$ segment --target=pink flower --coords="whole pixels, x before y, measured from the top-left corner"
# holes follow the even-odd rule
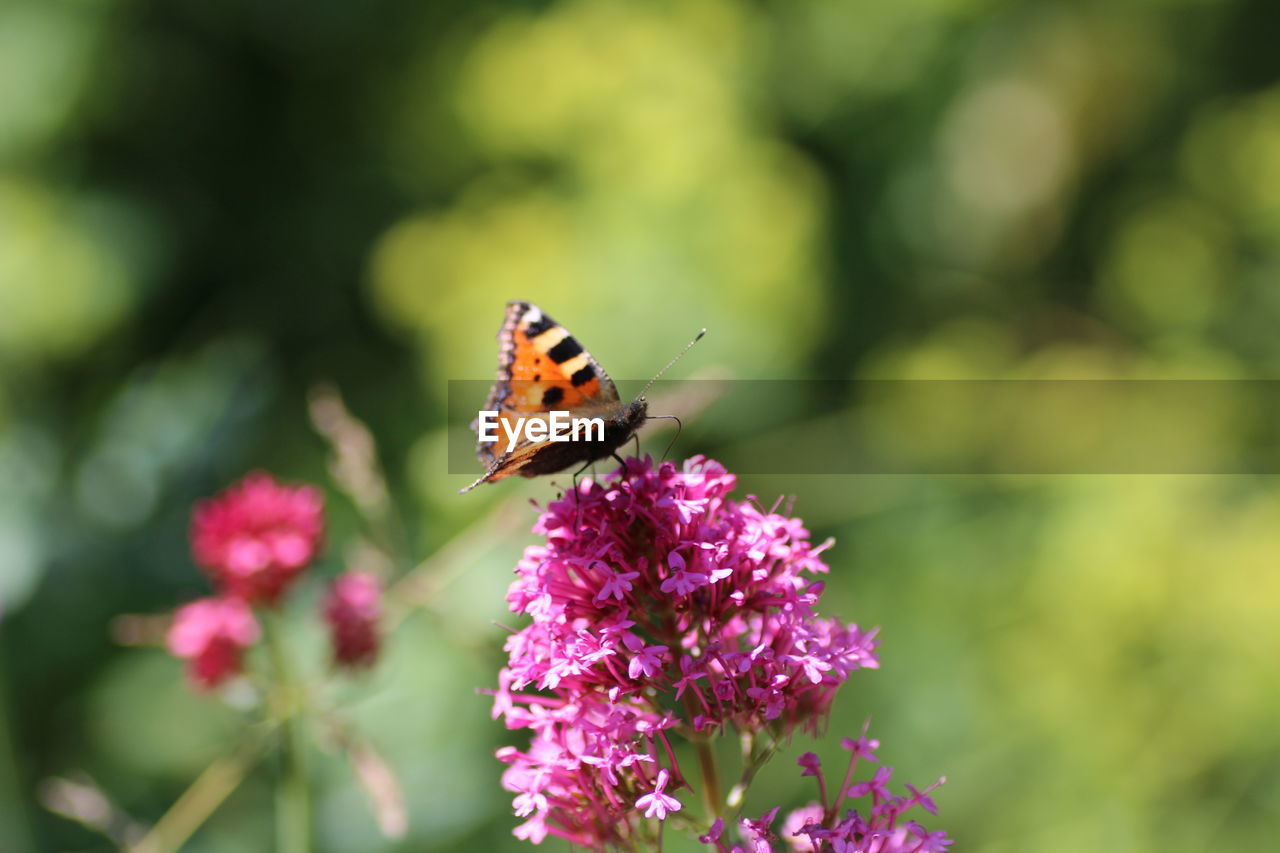
[[[878,740],[866,738],[865,727],[863,735],[856,739],[848,738],[842,739],[840,744],[841,748],[848,750],[856,757],[861,757],[874,762],[878,760],[873,751],[879,748],[880,744]]]
[[[381,590],[378,580],[371,574],[360,572],[348,572],[335,579],[322,605],[323,616],[329,627],[334,660],[337,665],[356,668],[370,666],[374,661],[380,646],[379,620],[381,615]]]
[[[623,637],[623,644],[633,655],[629,663],[628,676],[632,679],[652,676],[660,671],[667,652],[667,647],[661,645],[645,646],[642,639],[635,634],[629,633]]]
[[[242,670],[242,652],[259,640],[259,627],[249,607],[237,599],[221,598],[204,598],[186,604],[177,611],[166,638],[167,646],[172,655],[188,662],[187,670],[190,680],[198,689],[212,689]]]
[[[595,603],[599,604],[610,597],[622,602],[633,587],[632,581],[639,576],[639,572],[616,572],[604,566],[602,571],[606,572],[606,580],[594,597]]]
[[[845,796],[832,803],[827,802],[827,787],[817,755],[806,753],[796,762],[803,768],[802,776],[816,776],[822,801],[810,803],[790,813],[782,823],[781,838],[793,853],[944,853],[951,843],[944,832],[930,832],[914,821],[902,818],[905,813],[917,805],[932,813],[937,808],[928,795],[945,780],[940,780],[922,792],[907,784],[911,797],[893,797],[886,788],[893,771],[885,767],[878,768],[873,782],[850,786],[848,796],[871,796],[870,806],[864,814],[849,808],[842,818],[839,813]],[[722,841],[723,820],[717,820],[709,832],[699,838],[703,844],[712,846],[720,853],[773,853],[778,839],[770,829],[779,810],[775,808],[757,819],[739,821],[739,831],[746,844],[729,847]],[[852,751],[845,783],[851,778],[860,757],[873,762],[878,760],[866,749],[855,749],[856,744],[869,744],[865,730],[858,740],[846,739],[843,746]]]
[[[823,818],[823,807],[817,803],[811,803],[789,813],[785,820],[781,829],[781,837],[789,845],[790,849],[799,853],[812,853],[817,850],[809,836],[803,832],[809,826],[821,827]]]
[[[699,587],[704,586],[710,581],[707,575],[690,570],[686,570],[686,561],[679,553],[672,551],[668,556],[668,564],[672,572],[661,584],[660,591],[664,593],[674,593],[681,596],[687,596]]]
[[[266,472],[253,472],[214,498],[197,503],[190,527],[190,539],[194,558],[209,574],[220,592],[253,603],[272,604],[317,555],[323,534],[322,495],[310,486],[289,487],[279,484]]]
[[[771,841],[776,841],[777,837],[771,832],[771,826],[779,809],[775,807],[756,820],[742,819],[739,823],[741,833],[748,843],[746,850],[752,853],[772,853]]]
[[[656,794],[639,806],[630,798],[663,772],[677,790],[685,784],[666,733],[679,724],[708,735],[727,727],[786,738],[798,727],[817,728],[829,709],[837,689],[856,669],[877,667],[875,632],[816,614],[827,568],[800,520],[729,498],[736,479],[717,463],[697,456],[680,467],[634,458],[602,484],[587,479],[544,511],[533,529],[546,540],[526,549],[506,598],[512,610],[530,617],[530,624],[507,639],[508,663],[499,676],[494,709],[510,729],[531,730],[528,750],[503,749],[504,786],[518,796],[514,807],[530,820],[518,832],[532,840],[549,834],[594,851],[627,842],[644,812],[670,810]]]
[[[653,791],[638,798],[636,802],[636,808],[645,810],[644,817],[649,818],[656,817],[660,820],[664,820],[669,812],[678,811],[681,807],[681,803],[676,799],[662,792],[668,781],[668,772],[665,768],[658,771],[655,786]]]
[[[892,768],[879,765],[870,780],[848,785],[860,761],[878,762],[872,751],[879,746],[878,742],[867,738],[865,729],[858,739],[843,739],[841,746],[851,752],[842,787],[847,786],[847,790],[837,793],[835,802],[827,802],[827,784],[816,758],[799,762],[805,769],[802,775],[816,775],[822,802],[809,804],[791,813],[784,822],[783,835],[794,851],[818,851],[838,853],[942,853],[952,843],[943,832],[930,833],[917,822],[903,819],[904,813],[918,806],[931,813],[936,813],[936,804],[928,795],[946,780],[941,779],[921,792],[908,783],[909,797],[893,796],[887,786],[892,776]],[[840,812],[846,798],[870,797],[869,807],[862,811],[850,808],[841,818]]]
[[[716,818],[706,834],[699,836],[698,840],[703,844],[715,844],[718,846],[724,830],[724,818]]]

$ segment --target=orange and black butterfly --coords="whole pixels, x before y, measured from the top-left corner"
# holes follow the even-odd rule
[[[533,419],[547,420],[553,411],[566,411],[576,418],[601,418],[604,435],[575,441],[530,440],[523,438],[508,450],[506,425],[496,430],[497,441],[479,441],[476,453],[486,468],[484,475],[461,491],[513,475],[532,477],[561,471],[573,465],[590,463],[615,453],[647,419],[648,402],[643,394],[630,402],[622,401],[611,378],[572,335],[534,304],[514,300],[507,305],[505,318],[499,331],[499,363],[497,376],[483,409],[496,412],[499,422],[506,421],[515,436],[517,422]]]

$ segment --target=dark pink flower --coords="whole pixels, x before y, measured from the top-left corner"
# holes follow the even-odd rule
[[[816,776],[822,801],[809,804],[791,813],[783,823],[783,837],[794,851],[819,851],[823,853],[941,853],[952,843],[943,832],[930,833],[915,821],[902,819],[905,813],[918,806],[931,813],[936,813],[936,805],[928,795],[946,780],[942,779],[922,791],[908,784],[909,797],[893,796],[887,786],[892,776],[892,768],[879,765],[870,780],[848,785],[860,761],[877,762],[872,750],[879,742],[867,739],[865,728],[861,738],[842,740],[842,746],[851,752],[844,782],[835,802],[828,803],[826,781],[816,760],[801,760],[805,776]],[[870,797],[870,803],[861,811],[851,808],[840,814],[846,798]]]
[[[850,738],[841,739],[840,747],[852,753],[854,757],[861,757],[873,762],[878,760],[874,754],[874,750],[880,747],[879,741],[867,738],[864,730],[863,735],[856,739]]]
[[[718,844],[723,834],[724,826],[724,818],[716,818],[706,834],[699,836],[699,841],[703,844]]]
[[[638,576],[640,572],[616,572],[600,563],[602,570],[606,573],[604,582],[594,598],[597,605],[610,597],[623,602],[633,586],[632,581]]]
[[[366,572],[348,572],[335,579],[322,605],[323,616],[329,628],[334,660],[339,666],[356,667],[370,666],[376,658],[380,645],[379,620],[381,616],[381,589],[377,578]]]
[[[190,528],[190,540],[194,558],[210,575],[220,592],[253,603],[272,604],[316,556],[320,548],[324,529],[323,500],[319,491],[309,486],[290,487],[278,483],[266,472],[253,472],[215,497],[196,504]]]
[[[166,638],[167,647],[174,656],[187,661],[188,676],[194,685],[201,689],[212,689],[242,670],[242,652],[259,640],[259,627],[249,607],[240,600],[228,598],[204,598],[189,603],[178,609]]]
[[[887,785],[892,776],[892,768],[887,766],[879,766],[870,780],[854,784],[847,789],[847,796],[856,798],[871,795],[876,802],[887,801],[890,796]]]
[[[503,784],[518,796],[515,807],[526,820],[516,834],[535,841],[551,834],[593,851],[625,842],[642,816],[634,804],[636,792],[656,791],[659,776],[678,789],[685,784],[665,734],[680,723],[707,734],[726,727],[784,737],[798,727],[816,727],[826,715],[838,687],[857,669],[877,666],[875,633],[814,613],[824,585],[814,577],[828,570],[819,556],[829,543],[814,547],[802,522],[754,503],[729,500],[736,479],[715,462],[697,456],[680,467],[634,459],[603,484],[587,480],[548,507],[533,528],[546,542],[527,547],[507,596],[512,611],[529,616],[532,623],[507,639],[508,665],[501,673],[493,711],[511,728],[532,731],[529,750],[503,749],[498,756],[509,765]]]
[[[740,832],[747,842],[746,850],[750,853],[772,853],[772,842],[778,839],[771,831],[771,826],[779,809],[775,807],[757,819],[743,819],[739,821]]]

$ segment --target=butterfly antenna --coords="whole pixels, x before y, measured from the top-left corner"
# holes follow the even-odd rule
[[[643,398],[652,385],[669,369],[677,362],[705,335],[707,330],[703,328],[699,332],[676,356],[653,377],[644,387],[638,396]]]

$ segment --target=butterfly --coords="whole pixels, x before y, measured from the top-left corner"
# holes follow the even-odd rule
[[[460,492],[514,475],[533,477],[560,471],[578,463],[584,465],[612,454],[635,433],[648,417],[648,404],[643,392],[632,402],[623,401],[608,374],[568,331],[531,302],[510,301],[497,337],[500,345],[497,376],[484,406],[484,412],[497,412],[497,423],[489,435],[497,435],[497,441],[479,440],[476,453],[486,468],[484,474]],[[575,418],[600,418],[604,426],[591,437],[572,441],[534,440],[520,424],[532,420],[550,421],[552,412],[568,412]],[[509,436],[522,436],[509,442]]]

